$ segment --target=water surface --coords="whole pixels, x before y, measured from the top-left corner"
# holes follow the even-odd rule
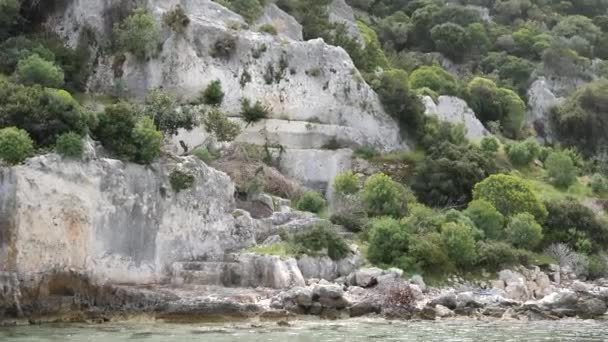
[[[389,322],[379,319],[355,319],[331,322],[323,321],[292,321],[290,327],[281,327],[271,322],[253,323],[203,324],[176,324],[129,322],[94,325],[78,324],[53,324],[37,326],[0,327],[0,341],[5,342],[79,341],[94,342],[110,342],[135,341],[166,342],[211,341],[215,342],[250,341],[327,342],[333,341],[439,341],[445,342],[458,341],[608,341],[608,321],[589,321],[571,320],[534,322],[494,321],[489,322],[461,319],[442,321],[425,321]]]

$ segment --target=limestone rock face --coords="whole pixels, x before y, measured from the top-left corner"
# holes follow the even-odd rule
[[[527,125],[535,129],[538,136],[544,141],[549,143],[553,141],[554,137],[553,131],[550,120],[551,109],[563,102],[563,98],[558,97],[552,92],[548,83],[543,76],[534,82],[530,87],[528,91],[528,104]]]
[[[195,99],[213,80],[220,80],[225,94],[221,109],[230,116],[240,117],[242,98],[258,100],[271,110],[269,119],[247,127],[237,141],[258,144],[280,145],[287,153],[281,166],[286,173],[311,186],[325,188],[335,175],[334,166],[340,171],[348,167],[343,152],[335,149],[368,146],[384,151],[408,148],[400,137],[398,123],[384,112],[377,95],[363,80],[347,53],[341,48],[328,45],[321,39],[300,42],[300,28],[294,20],[271,4],[258,24],[273,22],[279,33],[275,36],[255,31],[256,25],[250,30],[233,28],[247,26],[241,16],[210,0],[145,0],[144,3],[160,24],[163,14],[180,4],[191,21],[182,35],[163,27],[162,44],[157,53],[143,62],[127,53],[124,63],[112,55],[102,55],[98,58],[88,86],[90,91],[114,92],[118,83],[127,95],[141,98],[152,88],[162,88],[187,100]],[[133,1],[109,1],[83,0],[70,2],[65,9],[51,16],[47,25],[74,45],[85,28],[91,29],[100,44],[110,36],[112,26],[135,6]],[[173,140],[176,145],[181,139],[191,148],[206,141],[204,131],[199,128],[191,133],[184,132]],[[344,18],[346,8],[351,10],[348,21],[356,28],[352,11],[344,2],[336,1],[331,12]],[[213,57],[217,41],[233,47],[225,55]],[[305,165],[295,162],[308,158]]]
[[[489,134],[487,130],[475,115],[475,113],[470,109],[465,101],[459,98],[452,96],[439,96],[437,104],[434,102],[432,98],[428,96],[424,96],[422,99],[425,106],[425,115],[436,115],[439,120],[449,122],[455,124],[464,124],[467,131],[466,137],[471,140],[477,140]]]
[[[29,159],[24,165],[8,168],[0,168],[0,271],[13,272],[21,275],[50,272],[57,269],[71,269],[96,279],[113,283],[151,283],[163,280],[171,264],[176,261],[197,259],[212,260],[222,258],[225,253],[251,246],[255,243],[254,227],[237,225],[231,213],[234,208],[234,186],[228,176],[191,157],[170,161],[156,162],[148,167],[109,159],[101,159],[82,162],[64,160],[52,154]],[[194,176],[195,181],[192,188],[176,193],[171,188],[168,175],[176,168],[185,169]]]
[[[358,29],[354,11],[353,8],[348,5],[345,0],[333,0],[330,4],[328,9],[330,22],[344,24],[347,30],[351,37],[361,42],[363,41],[360,33]]]

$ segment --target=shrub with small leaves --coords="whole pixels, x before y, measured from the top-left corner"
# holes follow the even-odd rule
[[[84,146],[81,135],[71,132],[60,135],[56,140],[55,149],[57,153],[64,157],[77,159],[81,158],[84,151]]]
[[[296,207],[298,210],[311,212],[314,213],[319,213],[324,209],[326,205],[326,201],[321,194],[315,191],[310,191],[303,194],[296,203]]]
[[[215,43],[210,53],[214,58],[220,58],[229,59],[232,55],[236,49],[236,45],[237,41],[236,37],[231,35],[224,35],[218,39]]]
[[[232,121],[222,112],[218,109],[212,109],[207,115],[203,121],[206,130],[211,133],[215,135],[216,139],[221,142],[230,141],[234,140],[241,132],[241,127],[239,123]]]
[[[192,187],[195,181],[195,176],[190,173],[186,171],[179,170],[175,170],[170,174],[169,178],[172,189],[176,192],[179,192],[183,190],[186,190]]]
[[[503,215],[490,203],[482,199],[471,201],[464,213],[467,216],[471,219],[477,228],[483,230],[485,237],[489,239],[498,239],[502,236],[505,219]]]
[[[153,16],[144,9],[142,8],[136,10],[133,14],[120,23],[115,25],[113,31],[115,43],[119,51],[128,51],[140,59],[143,59],[157,48],[158,43],[160,39],[160,28]]]
[[[196,156],[199,159],[208,164],[213,161],[215,157],[207,148],[203,147],[199,147],[192,151],[192,155]]]
[[[512,217],[507,229],[507,234],[510,242],[516,247],[528,249],[534,249],[539,244],[543,237],[542,228],[535,220],[534,216],[528,213],[521,213]]]
[[[590,184],[591,188],[594,193],[599,194],[608,192],[608,178],[598,173],[596,173],[591,177]]]
[[[172,29],[175,33],[182,34],[190,23],[191,22],[189,18],[186,14],[183,8],[178,4],[175,8],[167,12],[163,16],[163,20],[165,24]]]
[[[524,166],[530,164],[534,159],[539,157],[540,153],[540,147],[538,143],[533,139],[529,139],[524,141],[511,144],[506,147],[509,160],[516,166]]]
[[[500,144],[497,138],[493,136],[487,136],[481,139],[481,147],[484,152],[491,153],[495,153],[499,150],[500,146]]]
[[[222,89],[221,82],[218,80],[213,80],[209,85],[202,93],[202,101],[204,104],[218,106],[222,104],[225,95]]]
[[[545,167],[549,176],[551,183],[560,188],[567,188],[575,182],[577,178],[577,169],[569,155],[563,152],[552,152],[547,158],[545,162]]]
[[[275,26],[271,24],[264,24],[259,27],[258,30],[260,32],[269,33],[267,34],[275,35],[277,34],[277,30]]]
[[[364,185],[362,197],[371,216],[383,216],[385,215],[397,217],[401,217],[407,213],[406,190],[402,185],[394,181],[388,176],[382,173],[375,174],[368,178]]]
[[[358,176],[354,175],[352,171],[346,171],[338,174],[335,178],[333,183],[333,187],[336,192],[340,194],[347,195],[354,194],[359,191],[359,183]]]
[[[22,83],[26,85],[31,85],[38,84],[45,87],[58,88],[62,87],[64,84],[64,74],[63,70],[52,62],[50,62],[44,59],[37,54],[33,54],[19,61],[15,72],[16,78]]]
[[[456,265],[464,269],[468,268],[476,262],[477,255],[476,252],[476,242],[475,242],[473,229],[469,226],[453,222],[450,222],[443,225],[441,229],[441,237],[446,246],[449,255]]]
[[[148,117],[143,117],[137,123],[132,133],[133,142],[136,148],[135,159],[136,162],[144,164],[148,164],[155,160],[160,154],[163,138],[163,136],[161,132],[157,130],[152,119]]]
[[[327,224],[317,224],[309,231],[295,236],[294,240],[303,254],[315,254],[319,252],[326,252],[329,257],[333,260],[339,260],[345,258],[349,251],[348,246],[342,237],[339,236],[331,225]]]
[[[16,164],[20,163],[33,154],[34,150],[33,146],[33,142],[28,133],[24,130],[13,127],[8,127],[6,128],[0,129],[0,159],[10,164]]]
[[[241,101],[241,114],[244,119],[247,123],[252,123],[266,118],[269,116],[270,112],[269,108],[263,105],[259,100],[254,103],[256,104],[251,105],[251,101],[244,97]]]
[[[370,223],[368,257],[371,262],[380,265],[390,265],[394,263],[400,258],[408,253],[410,243],[410,235],[407,229],[396,219],[388,217],[374,218]]]

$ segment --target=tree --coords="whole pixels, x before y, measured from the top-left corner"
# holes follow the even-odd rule
[[[601,31],[593,22],[592,19],[579,15],[574,15],[570,16],[567,16],[559,21],[552,29],[554,35],[568,38],[572,38],[577,36],[584,38],[588,42],[592,44],[599,38]]]
[[[301,196],[298,200],[296,206],[298,210],[306,211],[314,213],[320,213],[326,206],[326,202],[322,195],[315,191],[308,191]]]
[[[13,127],[9,127],[0,129],[0,159],[10,164],[16,164],[20,163],[33,154],[34,151],[33,146],[33,142],[26,131]]]
[[[594,193],[599,194],[600,194],[608,192],[608,178],[598,173],[596,173],[592,175],[590,183],[591,188]]]
[[[249,23],[252,23],[260,17],[263,13],[264,9],[260,0],[229,0],[228,2],[230,9],[239,14]]]
[[[523,58],[510,55],[504,52],[490,52],[482,61],[482,70],[486,73],[496,72],[500,79],[500,85],[504,87],[516,89],[519,95],[525,95],[530,82],[530,77],[535,67],[533,63]]]
[[[577,241],[582,238],[592,240],[597,246],[603,246],[608,243],[608,222],[599,218],[593,211],[573,198],[569,198],[548,201],[545,203],[548,213],[547,219],[544,223],[545,232],[544,243],[546,245],[553,243],[567,243],[572,249],[577,249]]]
[[[222,89],[221,82],[218,80],[216,80],[211,82],[207,88],[203,91],[202,96],[202,102],[208,105],[218,106],[222,104],[224,97],[224,93]]]
[[[460,61],[469,50],[469,42],[466,30],[461,26],[451,22],[447,22],[436,26],[431,29],[431,38],[437,50],[451,59],[455,61]]]
[[[132,134],[140,116],[138,112],[138,108],[133,104],[126,102],[120,102],[106,107],[104,112],[99,114],[99,123],[94,133],[97,139],[109,150],[117,156],[128,160],[134,158],[137,148],[134,143]]]
[[[547,170],[551,183],[560,188],[567,188],[575,182],[577,178],[577,169],[569,155],[563,152],[552,152],[547,158],[545,162],[545,167]]]
[[[509,159],[514,165],[519,166],[524,166],[528,165],[533,161],[540,156],[540,147],[537,141],[533,138],[530,138],[525,141],[513,143],[506,146],[507,155]]]
[[[155,89],[148,92],[146,96],[143,108],[143,113],[152,119],[156,128],[162,132],[169,135],[177,135],[180,129],[192,130],[196,122],[193,112],[188,107],[179,107],[176,99],[171,95],[158,89]]]
[[[0,41],[4,40],[9,35],[11,30],[17,23],[19,19],[20,4],[20,0],[0,0]]]
[[[464,145],[456,145],[444,142],[431,148],[424,161],[417,166],[412,184],[412,188],[420,201],[430,206],[438,207],[449,206],[459,206],[467,203],[471,200],[473,186],[491,174],[496,172],[497,168],[493,160],[476,147]]]
[[[20,82],[26,85],[31,85],[38,84],[45,87],[56,88],[62,87],[64,83],[64,74],[62,70],[53,63],[42,58],[37,54],[33,54],[19,61],[16,70],[16,76],[19,81]]]
[[[539,244],[543,237],[542,228],[535,220],[534,216],[528,213],[519,213],[512,217],[507,228],[507,234],[510,242],[515,246],[519,248],[534,249]]]
[[[441,237],[446,246],[449,255],[456,265],[463,269],[465,269],[471,266],[475,263],[477,257],[476,252],[476,243],[474,238],[472,229],[468,226],[452,222],[450,222],[443,225],[441,229]]]
[[[413,71],[409,78],[409,84],[412,89],[428,88],[442,95],[456,95],[458,92],[458,86],[456,80],[453,76],[438,65],[431,66],[422,66]]]
[[[248,124],[256,122],[260,120],[265,119],[270,115],[270,109],[262,104],[258,99],[253,106],[248,98],[242,98],[241,101],[241,115]]]
[[[497,138],[493,136],[486,136],[484,137],[483,137],[480,143],[482,150],[487,153],[492,154],[497,153],[500,147],[500,144]]]
[[[234,140],[241,132],[241,127],[239,123],[230,120],[223,112],[218,109],[211,109],[207,114],[203,122],[206,130],[211,133],[215,135],[216,139],[221,142],[230,141]]]
[[[349,195],[354,194],[358,192],[360,187],[359,184],[359,180],[357,176],[352,173],[352,171],[347,171],[339,173],[334,179],[333,184],[334,189],[338,194]]]
[[[410,238],[410,236],[405,228],[396,219],[387,217],[383,217],[372,220],[370,224],[370,236],[369,240],[368,257],[371,262],[382,265],[390,265],[396,262],[398,259],[407,254]]]
[[[153,17],[143,8],[139,8],[131,15],[126,18],[119,24],[115,24],[113,32],[118,50],[129,52],[140,59],[144,59],[152,52],[156,50],[160,37],[160,28]]]
[[[364,185],[362,196],[371,216],[387,216],[400,217],[407,213],[407,204],[405,196],[406,194],[405,188],[400,184],[394,181],[388,176],[382,173],[377,173],[368,178]]]
[[[505,222],[504,216],[499,212],[496,209],[492,204],[484,200],[475,200],[470,203],[464,213],[467,216],[472,220],[476,227],[482,230],[486,238],[496,240],[501,238],[503,234],[503,229]]]
[[[57,153],[64,157],[77,159],[81,158],[84,151],[84,145],[82,141],[82,137],[78,134],[72,132],[68,132],[61,135],[56,139],[55,149]]]
[[[473,192],[473,198],[485,200],[491,204],[501,213],[506,216],[512,216],[521,213],[531,213],[537,220],[542,223],[547,216],[547,210],[536,194],[525,180],[515,176],[503,174],[497,174],[487,178],[475,186]]]
[[[134,161],[144,164],[149,164],[159,157],[163,139],[162,133],[156,130],[154,123],[149,117],[142,117],[137,123],[132,132],[132,136],[133,144],[136,148],[136,152],[134,157]]]
[[[408,16],[403,11],[397,11],[391,15],[380,20],[377,25],[378,38],[386,48],[392,48],[398,51],[400,51],[405,48],[407,41],[408,33],[412,25]]]
[[[501,112],[501,124],[503,128],[503,132],[508,136],[514,138],[518,138],[521,134],[521,129],[526,117],[526,106],[524,102],[516,93],[509,89],[502,88],[498,88],[497,99],[498,100]]]
[[[401,70],[391,70],[383,73],[380,80],[380,84],[377,90],[379,96],[386,111],[399,122],[401,126],[411,132],[415,132],[420,128],[424,122],[424,107],[421,101],[414,92],[410,91],[408,84],[408,74]]]

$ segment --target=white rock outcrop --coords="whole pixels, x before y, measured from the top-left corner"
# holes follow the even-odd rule
[[[302,25],[299,23],[292,17],[283,11],[274,4],[270,4],[265,9],[263,14],[256,22],[256,26],[266,25],[265,24],[271,25],[277,30],[277,34],[295,40],[303,40],[302,31]]]
[[[552,108],[562,103],[564,98],[557,97],[552,91],[549,84],[544,77],[541,77],[533,82],[528,91],[528,108],[526,124],[535,130],[539,138],[544,142],[550,143],[554,140],[554,135],[550,119],[551,112]]]
[[[455,124],[463,124],[467,131],[466,137],[471,140],[477,140],[489,134],[487,130],[476,116],[472,109],[467,104],[465,101],[459,98],[451,96],[439,96],[437,103],[436,104],[430,96],[424,96],[422,99],[425,106],[425,115],[436,115],[439,120],[449,122]]]

